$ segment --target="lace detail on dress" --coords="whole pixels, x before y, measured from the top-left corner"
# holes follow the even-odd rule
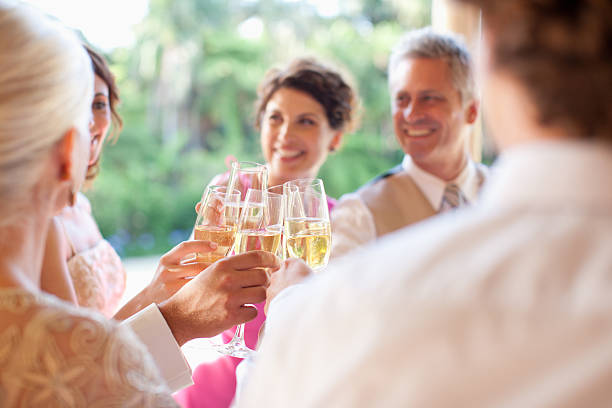
[[[79,305],[96,309],[107,317],[112,317],[116,311],[125,289],[126,274],[118,254],[105,239],[92,248],[74,255],[68,262],[68,267],[73,283]]]
[[[155,407],[176,406],[151,357],[132,332],[94,312],[76,309],[52,297],[42,294],[32,294],[19,289],[0,289],[0,405],[10,407]]]

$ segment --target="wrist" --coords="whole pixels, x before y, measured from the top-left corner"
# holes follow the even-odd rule
[[[181,329],[182,326],[180,322],[181,321],[180,314],[178,309],[172,302],[172,297],[158,304],[158,308],[165,320],[172,333],[172,334],[179,346],[181,346],[189,340],[191,339],[184,335]]]

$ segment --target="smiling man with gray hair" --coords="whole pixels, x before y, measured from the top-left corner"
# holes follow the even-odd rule
[[[486,177],[486,168],[472,161],[468,152],[467,139],[471,128],[477,119],[479,106],[476,96],[471,58],[463,43],[453,36],[440,34],[428,28],[407,32],[393,49],[389,60],[388,77],[395,137],[406,155],[401,164],[378,177],[355,192],[344,196],[332,213],[332,257],[336,257],[387,234],[442,212],[474,202]]]

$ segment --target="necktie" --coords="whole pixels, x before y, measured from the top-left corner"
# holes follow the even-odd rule
[[[456,184],[448,184],[446,187],[444,192],[440,209],[440,212],[445,212],[466,205],[467,201],[459,188]]]

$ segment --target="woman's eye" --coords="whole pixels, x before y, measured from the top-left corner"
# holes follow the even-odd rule
[[[273,115],[270,115],[268,119],[269,119],[270,122],[277,122],[281,120],[281,119],[280,115],[276,114],[271,114]]]
[[[306,118],[302,118],[299,123],[310,126],[310,125],[314,125],[317,123],[314,120]]]
[[[107,106],[108,105],[104,102],[98,101],[92,104],[92,108],[98,110],[105,110]]]

